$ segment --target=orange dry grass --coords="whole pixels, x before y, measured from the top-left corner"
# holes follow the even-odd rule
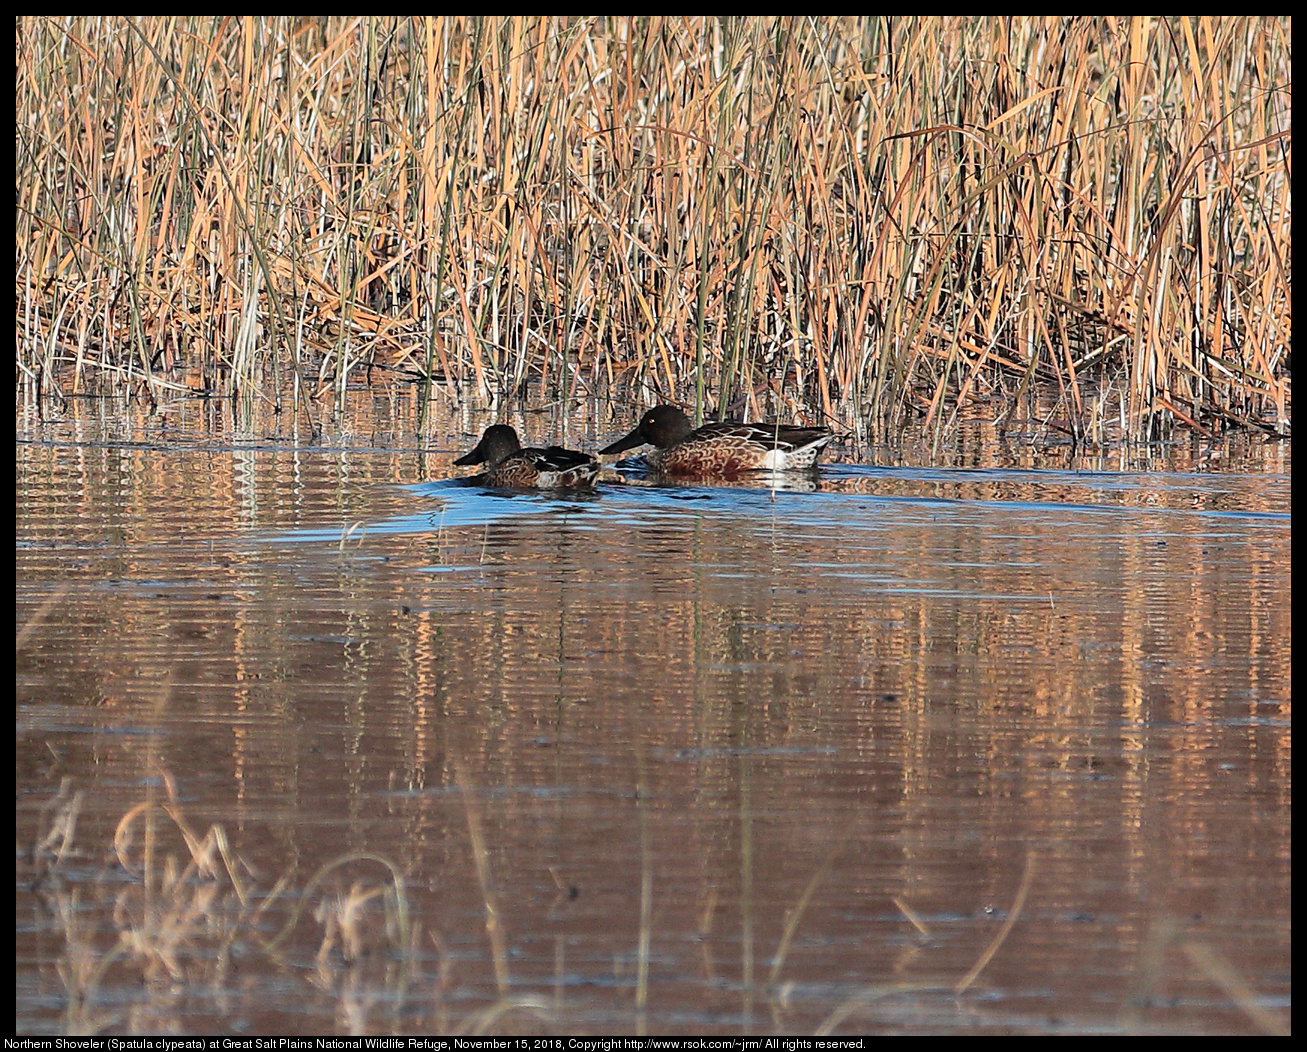
[[[750,414],[818,415],[882,432],[911,412],[942,428],[974,398],[1009,407],[1037,384],[1056,384],[1069,430],[1087,438],[1156,436],[1175,424],[1205,432],[1230,423],[1288,430],[1291,21],[1266,17],[820,18],[119,18],[24,18],[17,34],[17,374],[51,397],[107,386],[144,395],[249,390],[307,413],[313,400],[387,377],[421,383],[428,396],[478,402],[618,393],[645,402],[678,398]]]

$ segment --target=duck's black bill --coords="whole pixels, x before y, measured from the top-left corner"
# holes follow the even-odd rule
[[[618,453],[646,444],[647,440],[641,435],[639,426],[622,438],[599,451],[599,455],[606,455]]]

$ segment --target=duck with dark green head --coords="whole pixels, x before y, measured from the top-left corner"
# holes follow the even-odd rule
[[[593,456],[555,446],[544,448],[523,448],[514,429],[507,425],[499,424],[488,427],[473,450],[453,462],[457,466],[487,464],[487,469],[479,475],[471,476],[467,481],[493,487],[553,489],[591,489],[602,466]]]
[[[812,469],[834,435],[825,427],[801,427],[776,423],[755,423],[713,422],[696,429],[683,411],[673,405],[660,405],[645,413],[630,433],[599,451],[600,455],[616,454],[648,443],[656,448],[646,458],[651,467],[668,475],[706,477],[733,477],[743,472],[758,470],[791,471]]]

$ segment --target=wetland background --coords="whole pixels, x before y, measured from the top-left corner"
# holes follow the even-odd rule
[[[1289,19],[26,19],[17,23],[17,1029],[22,1032],[249,1033],[1285,1032],[1291,1004]],[[783,486],[648,486],[638,469],[611,474],[593,496],[487,492],[453,482],[451,462],[490,421],[512,422],[527,440],[593,450],[627,430],[643,407],[671,399],[708,414],[827,423],[842,434],[818,477]]]

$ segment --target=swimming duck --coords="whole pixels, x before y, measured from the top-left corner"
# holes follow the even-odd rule
[[[522,447],[515,431],[511,426],[499,424],[488,427],[473,450],[453,462],[459,466],[484,463],[489,465],[488,470],[470,479],[485,486],[529,488],[591,488],[601,466],[593,456],[555,446],[543,449]]]
[[[762,469],[788,471],[812,468],[834,435],[829,429],[802,427],[772,423],[713,422],[696,429],[683,411],[673,405],[660,405],[646,412],[631,433],[599,451],[600,455],[619,453],[644,444],[652,444],[657,448],[647,456],[650,467],[667,474],[709,477],[716,475],[729,477],[744,471]]]

